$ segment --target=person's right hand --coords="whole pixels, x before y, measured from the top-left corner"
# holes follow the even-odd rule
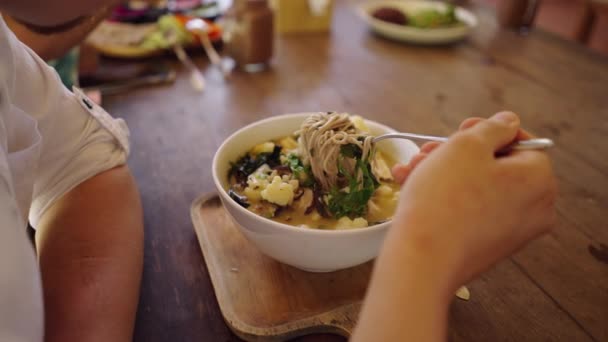
[[[556,183],[548,156],[544,151],[514,151],[506,156],[496,157],[495,152],[515,140],[530,138],[525,132],[521,131],[518,116],[509,112],[501,112],[487,120],[471,119],[464,122],[461,131],[452,136],[447,143],[426,145],[409,166],[394,168],[396,180],[404,182],[399,206],[384,249],[399,249],[418,256],[439,272],[445,272],[450,292],[520,248],[531,239],[549,231],[554,222],[554,203],[556,196]]]

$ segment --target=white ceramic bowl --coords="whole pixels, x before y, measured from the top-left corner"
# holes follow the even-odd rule
[[[407,1],[392,0],[390,1],[374,1],[365,3],[359,6],[358,11],[360,15],[373,31],[380,35],[390,39],[410,43],[431,45],[452,43],[462,40],[467,37],[470,33],[477,25],[477,18],[473,13],[461,7],[457,7],[455,11],[456,17],[466,25],[453,27],[425,29],[389,23],[375,18],[371,15],[375,10],[384,7],[390,7],[399,9],[405,13],[414,13],[419,10],[432,8],[442,10],[446,9],[446,4],[441,2],[433,1],[425,1],[411,0]]]
[[[256,144],[293,134],[299,127],[305,118],[313,113],[301,113],[271,117],[254,123],[239,130],[226,139],[215,154],[212,165],[214,181],[224,206],[244,236],[262,252],[272,258],[289,265],[312,272],[327,272],[359,265],[376,257],[390,223],[388,222],[370,227],[350,230],[323,230],[302,228],[279,223],[255,214],[242,207],[227,195],[229,164],[237,160]],[[400,162],[406,162],[420,150],[414,143],[408,140],[387,140],[379,143],[377,147]],[[393,129],[371,121],[365,121],[374,135],[395,131]]]

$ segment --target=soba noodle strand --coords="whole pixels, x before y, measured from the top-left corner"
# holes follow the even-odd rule
[[[362,152],[362,160],[368,160],[373,150],[372,136],[357,131],[348,113],[317,113],[308,117],[303,123],[297,133],[300,137],[299,142],[300,153],[303,162],[310,165],[312,173],[324,191],[328,191],[338,185],[339,173],[338,162],[345,171],[352,175],[355,171],[356,161],[351,158],[341,158],[341,146],[352,144],[360,148]],[[361,170],[356,170],[358,183],[362,181],[363,176]]]

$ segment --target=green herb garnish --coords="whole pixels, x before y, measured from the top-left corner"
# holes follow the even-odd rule
[[[341,155],[347,158],[358,159],[362,158],[362,151],[360,147],[354,144],[348,144],[346,145],[342,145],[340,149],[340,151]]]
[[[304,166],[298,156],[292,153],[290,153],[286,158],[287,162],[287,166],[289,166],[295,178],[299,180],[301,185],[305,187],[312,187],[314,184],[314,178],[311,169],[309,165]]]
[[[364,216],[367,210],[367,204],[374,192],[380,184],[371,171],[371,165],[368,159],[364,160],[360,159],[356,159],[355,171],[351,174],[345,171],[340,162],[338,162],[339,173],[347,179],[348,183],[347,191],[336,188],[330,190],[327,203],[328,210],[332,213],[335,218],[340,218],[346,216],[352,219],[358,217]],[[357,181],[357,174],[360,170],[362,177],[361,183]],[[349,148],[347,154],[353,151]],[[356,145],[351,145],[357,147]]]
[[[445,10],[431,9],[427,9],[421,10],[409,16],[409,21],[407,25],[420,28],[432,28],[447,27],[460,24],[460,22],[456,16],[455,9],[454,5],[448,4],[447,9]]]

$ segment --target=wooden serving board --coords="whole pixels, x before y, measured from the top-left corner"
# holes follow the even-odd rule
[[[217,194],[207,194],[195,200],[191,208],[192,219],[223,317],[233,332],[243,339],[250,341],[281,341],[312,333],[335,333],[349,338],[355,324],[369,279],[372,267],[371,262],[352,268],[330,273],[309,273],[278,262],[264,255],[240,233],[223,207]]]

